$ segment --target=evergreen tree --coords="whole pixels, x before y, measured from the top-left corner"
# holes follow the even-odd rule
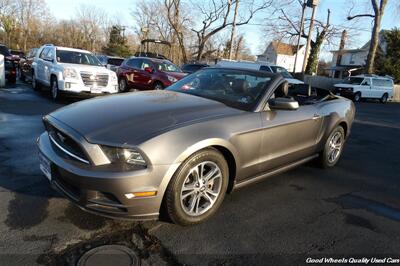
[[[123,31],[122,27],[117,25],[113,25],[111,29],[109,39],[109,41],[106,47],[104,47],[103,51],[108,55],[127,57],[131,55],[131,53],[128,47],[126,38],[122,35],[122,31]]]
[[[380,48],[375,65],[376,73],[383,75],[389,75],[394,77],[395,81],[400,82],[400,28],[395,28],[384,32],[384,37],[386,41],[387,45],[386,50],[386,55]]]

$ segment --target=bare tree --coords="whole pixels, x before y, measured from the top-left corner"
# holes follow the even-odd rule
[[[172,28],[174,32],[174,34],[173,39],[177,39],[178,41],[183,63],[187,63],[187,57],[184,36],[185,27],[184,23],[190,20],[187,18],[182,17],[181,2],[181,0],[165,0],[165,6],[167,10],[167,15],[169,23]]]
[[[356,18],[369,17],[374,19],[374,23],[371,35],[371,39],[370,44],[369,51],[366,64],[366,70],[369,74],[373,73],[374,69],[374,63],[379,43],[379,33],[382,19],[384,12],[385,7],[387,3],[387,0],[371,0],[371,2],[374,14],[367,13],[354,15],[350,15],[346,18],[349,20],[352,20]],[[351,9],[349,13],[351,13]]]
[[[108,19],[107,15],[103,10],[90,5],[81,5],[77,10],[77,15],[76,20],[82,33],[84,38],[83,39],[83,47],[92,51],[97,51],[101,49],[103,45],[102,45],[105,41],[105,39],[101,40],[102,37],[106,38],[103,33],[102,26],[104,26]]]
[[[202,17],[202,25],[198,28],[192,28],[191,30],[196,33],[197,39],[197,53],[196,60],[201,60],[204,50],[206,44],[212,36],[218,33],[227,27],[234,25],[231,16],[232,7],[236,2],[236,0],[212,0],[204,5],[196,4],[197,8],[200,12]],[[239,19],[236,23],[236,27],[248,24],[253,18],[256,13],[267,8],[272,4],[272,0],[267,0],[258,5],[256,1],[247,2],[247,6],[249,9],[247,13]]]
[[[306,27],[304,27],[300,33],[300,23],[299,9],[302,8],[302,1],[289,1],[277,7],[273,13],[273,16],[269,17],[266,26],[266,32],[271,35],[273,35],[276,40],[286,41],[292,44],[294,44],[300,34],[300,38],[308,38],[308,34],[306,34]],[[331,13],[328,9],[326,20],[322,21],[317,19],[315,21],[315,33],[312,37],[310,50],[305,71],[308,74],[315,73],[318,65],[320,51],[324,43],[330,44],[339,37],[340,31],[339,27],[333,26],[330,22]]]

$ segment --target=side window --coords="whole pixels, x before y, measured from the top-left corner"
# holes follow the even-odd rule
[[[382,86],[383,84],[382,85],[382,80],[378,79],[372,79],[373,81],[373,85],[376,86]]]
[[[44,48],[41,52],[39,57],[42,59],[45,59],[46,57],[47,51],[48,53],[49,48]]]
[[[55,59],[54,58],[54,49],[50,48],[49,47],[47,54],[45,55],[46,59],[51,60]]]
[[[261,67],[260,65],[260,71],[272,72],[271,71],[271,69],[267,66],[262,65]]]
[[[392,81],[390,80],[385,80],[385,87],[389,87],[389,88],[393,87]]]
[[[369,78],[365,78],[363,82],[362,81],[361,85],[370,86],[371,84],[370,79]]]
[[[140,68],[143,70],[147,67],[152,67],[152,65],[150,61],[146,60],[142,60],[142,63]]]

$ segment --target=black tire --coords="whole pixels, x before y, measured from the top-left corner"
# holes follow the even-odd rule
[[[380,102],[384,104],[385,103],[387,103],[388,99],[388,94],[386,93],[384,93],[381,98],[380,101]]]
[[[336,165],[340,158],[343,151],[345,140],[345,132],[342,126],[337,126],[330,134],[327,139],[323,150],[320,154],[319,159],[318,157],[320,167],[325,168],[330,168]],[[331,145],[331,141],[333,141],[334,136],[338,136],[336,135],[340,135],[340,149],[334,159],[333,161],[331,157],[329,156],[333,155],[331,153],[333,149]]]
[[[220,152],[212,148],[208,148],[197,152],[192,155],[186,160],[182,164],[172,178],[165,193],[164,200],[164,204],[168,217],[175,223],[181,225],[191,225],[203,222],[212,216],[220,206],[226,194],[228,184],[229,170],[226,160]],[[205,195],[207,192],[208,183],[203,183],[203,185],[195,187],[196,185],[193,183],[192,187],[198,191],[193,193],[189,197],[182,195],[182,191],[184,183],[187,184],[188,178],[191,176],[190,171],[197,167],[200,163],[208,164],[208,163],[216,165],[220,171],[220,178],[214,178],[212,182],[220,188],[219,191],[215,197],[213,204],[210,204],[203,209],[204,213],[200,213],[191,215],[187,213],[183,206],[187,197],[190,205],[192,200],[196,202],[196,196],[199,200],[198,207],[201,201],[207,202],[207,199]],[[211,171],[207,172],[207,166],[203,166],[203,173],[209,174]],[[216,179],[218,183],[214,183]]]
[[[58,86],[58,82],[56,77],[52,76],[51,79],[51,83],[50,90],[51,96],[54,101],[58,101],[61,97]]]
[[[34,91],[38,91],[40,90],[40,86],[35,77],[34,73],[32,71],[31,84]]]
[[[164,88],[163,84],[161,82],[157,81],[155,83],[154,81],[153,88],[155,90],[163,90]]]
[[[126,92],[128,88],[126,79],[125,78],[121,78],[118,83],[118,86],[119,92]]]
[[[362,99],[361,94],[362,93],[358,92],[354,94],[353,98],[354,102],[360,102]]]

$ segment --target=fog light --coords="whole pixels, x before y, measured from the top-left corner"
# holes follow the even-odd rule
[[[148,197],[155,196],[157,193],[157,191],[147,191],[143,192],[139,192],[129,193],[125,194],[125,196],[128,200],[129,199],[140,197]]]
[[[65,82],[64,87],[67,89],[71,88],[71,83],[69,82]]]

